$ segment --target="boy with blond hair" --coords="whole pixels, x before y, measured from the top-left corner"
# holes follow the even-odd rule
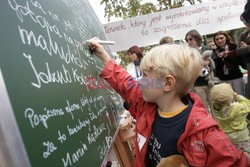
[[[96,39],[92,39],[89,44],[90,49],[101,59],[105,66],[100,75],[134,108],[136,115],[136,135],[137,139],[135,149],[135,158],[132,166],[138,167],[155,166],[164,158],[173,155],[183,155],[190,166],[224,167],[228,166],[247,167],[247,159],[245,154],[237,150],[225,134],[219,129],[218,125],[209,115],[199,97],[189,91],[201,71],[201,57],[197,50],[184,45],[160,45],[150,50],[144,57],[141,62],[140,68],[143,73],[142,82],[133,81],[131,76],[110,57],[103,47]]]

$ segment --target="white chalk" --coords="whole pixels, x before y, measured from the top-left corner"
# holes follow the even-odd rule
[[[101,44],[114,45],[116,43],[113,41],[109,41],[101,40],[97,40],[98,43]],[[87,40],[88,44],[91,40]]]

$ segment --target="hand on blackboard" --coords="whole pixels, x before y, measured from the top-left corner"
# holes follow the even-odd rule
[[[102,45],[98,43],[98,41],[99,39],[95,37],[89,40],[88,41],[90,49],[94,52],[97,57],[101,59],[104,65],[108,62],[111,58]]]

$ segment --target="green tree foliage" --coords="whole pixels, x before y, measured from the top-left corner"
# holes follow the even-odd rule
[[[108,20],[109,22],[111,17],[119,17],[124,19],[128,18],[142,15],[170,9],[184,6],[184,2],[188,2],[192,5],[198,2],[202,4],[202,0],[155,0],[151,2],[143,2],[143,0],[101,0],[101,2],[100,3],[105,5],[105,16]],[[151,3],[154,2],[156,3]]]
[[[202,3],[202,0],[155,0],[151,2],[143,2],[143,0],[101,0],[101,2],[100,3],[105,5],[105,15],[104,17],[108,19],[109,22],[112,17],[116,17],[126,19],[132,17],[148,14],[156,12],[184,6],[184,2],[188,2],[192,5],[198,2],[198,3]],[[126,51],[120,51],[122,52],[117,52],[117,53],[121,59],[122,60],[120,64],[124,67],[130,62],[129,58],[127,55]],[[142,48],[144,52],[147,52],[153,46],[147,46],[149,47],[144,47]]]

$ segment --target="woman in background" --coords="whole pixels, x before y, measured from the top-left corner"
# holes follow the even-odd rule
[[[214,55],[214,61],[216,66],[215,70],[215,74],[221,81],[222,82],[230,83],[237,94],[242,95],[244,96],[245,84],[244,85],[243,75],[241,71],[240,70],[240,66],[245,67],[245,65],[243,62],[243,58],[239,56],[236,56],[235,51],[237,47],[237,46],[234,42],[234,41],[227,33],[223,31],[220,31],[214,34],[214,41],[218,49],[214,50],[215,57]]]
[[[141,60],[143,56],[143,52],[142,51],[139,47],[135,45],[135,46],[130,47],[127,51],[128,56],[130,57],[131,63],[129,63],[127,67],[126,68],[126,69],[131,76],[136,80],[140,79],[142,75],[142,74],[139,68]]]
[[[209,112],[210,110],[209,111],[210,98],[210,89],[208,85],[208,81],[205,76],[200,75],[195,82],[194,85],[193,91],[200,97],[204,105]],[[211,49],[207,47],[202,45],[202,37],[198,31],[196,30],[191,30],[186,34],[185,39],[189,46],[198,49],[201,54],[205,51],[207,50],[211,50]],[[209,62],[204,61],[204,65],[205,65],[206,62],[208,66],[209,64],[208,65]]]
[[[139,67],[140,67],[140,63],[143,56],[143,52],[139,47],[135,45],[135,46],[130,47],[127,51],[128,56],[130,57],[131,63],[128,64],[126,68],[127,72],[132,76],[134,80],[137,80],[141,78],[142,77],[142,73]],[[130,111],[131,115],[135,118],[135,113],[132,108],[131,109],[126,101],[125,101],[123,106],[124,106],[125,109]]]
[[[250,1],[248,0],[247,4],[246,2],[245,8],[243,12],[240,17],[240,20],[245,24],[246,28],[246,30],[240,34],[239,40],[238,47],[248,47],[246,46],[250,45]]]
[[[244,24],[246,27],[245,31],[243,31],[240,35],[238,42],[238,48],[246,48],[250,46],[250,3],[249,0],[245,6],[245,9],[243,13],[241,14],[240,19]],[[241,72],[243,73],[243,77],[245,85],[246,90],[245,92],[245,96],[249,98],[250,98],[249,90],[248,86],[246,86],[248,83],[248,71],[241,68]],[[244,57],[245,59],[245,56],[249,56],[249,52],[248,55],[244,55]],[[249,117],[250,119],[250,114]]]

